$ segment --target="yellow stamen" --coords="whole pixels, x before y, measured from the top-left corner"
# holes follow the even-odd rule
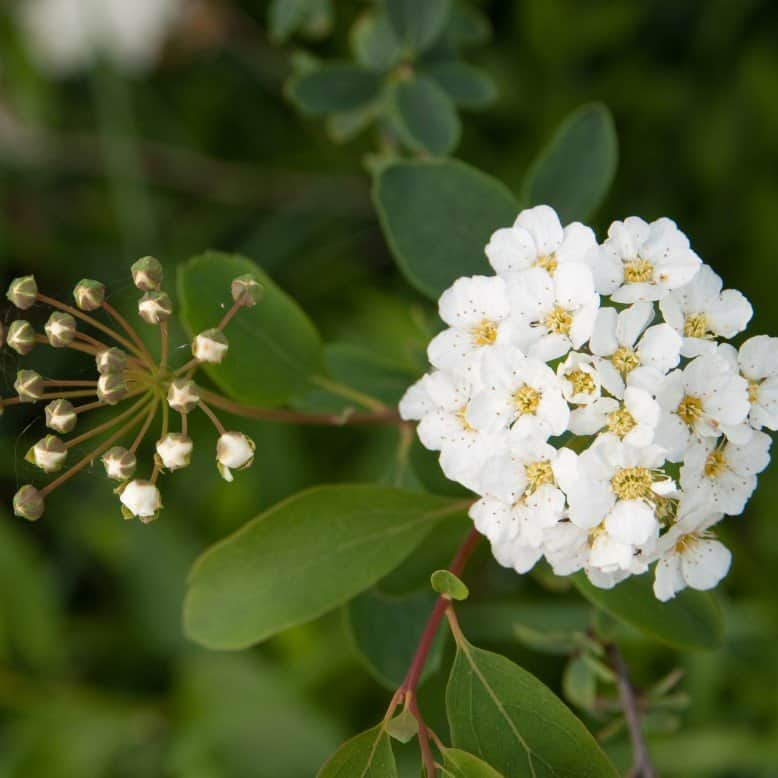
[[[560,306],[556,306],[551,312],[547,314],[543,322],[546,328],[552,333],[565,335],[569,333],[573,322],[573,318],[570,312]]]
[[[638,257],[634,260],[626,262],[624,266],[624,279],[626,283],[643,283],[651,281],[653,277],[654,268],[651,262],[643,258]]]
[[[537,490],[541,486],[545,484],[554,484],[554,476],[551,464],[545,460],[539,460],[526,466],[526,473],[528,484],[526,492],[530,494]]]
[[[711,478],[717,478],[727,467],[726,457],[723,449],[718,448],[712,451],[707,458],[704,467],[705,476]]]
[[[632,415],[626,408],[622,407],[608,415],[607,425],[609,430],[622,438],[628,434],[635,427],[637,423]]]
[[[595,382],[591,374],[579,369],[571,372],[565,375],[566,380],[571,383],[574,394],[591,394],[595,392],[596,388]]]
[[[697,397],[690,395],[685,395],[677,407],[676,413],[683,422],[692,427],[698,419],[702,417],[703,413],[703,408],[702,401]]]
[[[680,537],[676,543],[674,549],[678,554],[683,553],[693,546],[698,540],[697,536],[691,533],[689,533]]]
[[[497,335],[497,325],[490,320],[484,319],[471,329],[474,344],[478,346],[486,346],[491,345],[496,341]]]
[[[618,498],[624,500],[649,499],[653,497],[651,472],[648,468],[640,467],[623,468],[616,472],[611,480],[611,487]]]
[[[538,256],[533,265],[542,268],[552,275],[556,271],[558,264],[555,253],[550,253],[552,254]]]
[[[704,338],[707,334],[709,330],[707,320],[705,314],[700,313],[690,314],[686,317],[684,324],[684,336],[696,338]]]
[[[757,403],[759,394],[760,382],[753,380],[749,380],[748,385],[748,398],[750,403],[753,404]]]
[[[634,351],[627,346],[621,346],[611,355],[611,360],[615,368],[624,376],[640,365],[640,360]]]
[[[467,405],[465,404],[457,411],[455,415],[462,427],[465,432],[473,432],[475,431],[468,421],[466,416],[467,412]]]
[[[513,395],[514,404],[518,415],[530,414],[534,414],[537,409],[541,399],[541,393],[537,390],[527,384],[523,384]]]

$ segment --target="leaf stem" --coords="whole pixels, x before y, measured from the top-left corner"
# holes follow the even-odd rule
[[[71,343],[63,347],[76,351],[87,354],[94,357],[99,353],[94,347],[74,342]],[[47,337],[43,335],[37,334],[35,338],[35,342],[50,345],[50,343]]]
[[[103,301],[102,307],[108,315],[112,317],[119,325],[127,333],[137,346],[139,351],[145,355],[149,363],[153,363],[153,358],[147,347],[137,332],[115,308],[106,301]]]
[[[148,396],[143,396],[134,404],[128,409],[124,411],[120,414],[70,440],[65,442],[65,448],[69,449],[81,443],[102,432],[115,426],[138,410],[144,403],[148,401]]]
[[[159,402],[158,398],[154,398],[150,406],[149,411],[145,420],[135,439],[131,445],[129,451],[134,454],[137,450],[152,422],[156,414],[157,407]]]
[[[238,311],[242,306],[237,300],[228,310],[225,314],[222,319],[217,326],[217,330],[223,331]]]
[[[160,333],[160,349],[161,351],[160,368],[164,370],[167,368],[168,356],[168,344],[169,342],[167,321],[162,321],[159,323]]]
[[[325,377],[316,375],[309,379],[312,384],[326,390],[335,395],[359,404],[366,408],[377,412],[386,410],[386,405],[375,398],[341,383]]]
[[[225,435],[226,430],[214,412],[204,401],[200,401],[198,406],[206,415],[209,418],[220,435]]]

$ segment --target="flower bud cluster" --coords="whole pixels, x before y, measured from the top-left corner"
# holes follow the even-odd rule
[[[727,574],[732,556],[711,530],[724,516],[741,514],[769,460],[771,439],[763,430],[778,429],[778,339],[757,335],[737,348],[726,342],[746,329],[753,310],[741,292],[722,288],[722,280],[701,261],[675,223],[665,217],[650,223],[634,216],[612,224],[602,244],[590,228],[577,222],[563,227],[552,208],[543,206],[521,211],[513,226],[497,230],[484,250],[496,275],[459,278],[439,299],[439,313],[447,327],[429,343],[428,356],[433,369],[406,392],[399,409],[404,419],[417,421],[420,441],[439,453],[443,472],[480,496],[469,512],[478,530],[488,537],[497,561],[523,574],[544,557],[559,576],[583,570],[594,585],[607,588],[654,565],[654,594],[665,601],[684,588],[711,589]]]

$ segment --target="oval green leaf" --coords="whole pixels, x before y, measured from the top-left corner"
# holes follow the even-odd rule
[[[318,772],[317,778],[397,778],[398,774],[389,736],[384,727],[380,725],[345,742]]]
[[[293,78],[287,86],[287,95],[305,115],[316,116],[354,110],[364,106],[378,97],[382,83],[380,75],[370,70],[354,65],[343,63],[326,64],[314,70]]]
[[[433,590],[446,597],[451,600],[462,601],[467,599],[469,595],[469,590],[462,580],[449,570],[445,569],[441,569],[433,572],[430,579]]]
[[[225,393],[240,401],[262,406],[281,405],[305,387],[309,377],[321,368],[321,343],[317,332],[305,313],[253,262],[243,257],[215,252],[208,252],[178,267],[178,291],[182,322],[191,335],[215,326],[232,303],[230,285],[233,278],[246,273],[252,273],[264,285],[264,295],[257,305],[239,311],[226,329],[231,348],[221,364],[204,366],[206,373]]]
[[[453,103],[447,94],[431,79],[424,76],[417,76],[397,83],[393,91],[393,113],[394,125],[402,140],[413,150],[425,152],[435,155],[447,155],[457,146],[461,132],[461,124]]]
[[[620,583],[610,590],[605,590],[594,587],[582,573],[571,577],[577,588],[592,603],[614,617],[634,627],[658,641],[683,649],[701,650],[713,648],[720,643],[723,633],[723,626],[720,610],[714,598],[708,593],[685,589],[674,599],[666,603],[659,602],[654,595],[650,575],[634,576]]]
[[[549,143],[532,165],[523,184],[523,200],[531,205],[548,204],[556,209],[563,224],[576,220],[584,220],[593,213],[607,194],[616,171],[618,156],[618,144],[612,116],[607,107],[601,104],[588,104],[578,109],[565,119]]]
[[[393,28],[386,14],[380,11],[372,11],[364,14],[359,18],[352,28],[350,37],[352,50],[359,64],[369,69],[381,72],[386,71],[398,63],[402,55],[401,47]]]
[[[446,694],[447,713],[454,746],[478,756],[506,776],[520,776],[580,778],[616,778],[617,773],[588,730],[563,702],[535,677],[502,656],[476,648],[458,635],[456,657],[453,664]]]
[[[456,105],[472,109],[483,108],[493,103],[497,96],[497,87],[489,75],[480,69],[459,60],[445,60],[424,65],[420,71],[432,79],[449,97]]]
[[[425,0],[421,2],[417,0],[384,0],[386,12],[397,38],[413,51],[420,52],[425,49],[437,39],[447,21],[450,11],[450,0]]]
[[[443,774],[449,778],[502,778],[501,774],[488,764],[472,754],[458,749],[446,749],[443,753],[444,759]]]
[[[289,627],[315,618],[361,593],[403,561],[441,518],[463,510],[462,502],[383,487],[338,485],[313,488],[281,502],[205,552],[194,565],[184,606],[184,623],[187,634],[194,640],[212,649],[239,649],[261,641]]]
[[[400,268],[412,285],[434,300],[460,276],[490,272],[483,249],[495,229],[513,224],[519,209],[514,196],[501,182],[464,163],[453,160],[401,161],[387,166],[380,171],[374,183],[373,195],[386,239]]]

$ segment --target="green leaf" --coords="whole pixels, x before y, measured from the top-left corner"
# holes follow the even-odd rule
[[[305,313],[264,273],[251,261],[243,257],[215,252],[208,252],[178,267],[178,293],[183,324],[192,335],[214,326],[232,303],[230,289],[231,281],[237,276],[247,273],[255,275],[264,287],[264,295],[256,306],[240,310],[226,329],[231,348],[221,364],[204,366],[206,373],[226,393],[237,400],[262,406],[281,405],[306,385],[307,379],[321,367],[321,345],[318,334]]]
[[[400,43],[386,14],[380,11],[374,11],[363,14],[354,25],[351,31],[351,47],[357,62],[364,67],[381,72],[388,70],[400,61],[402,54]]]
[[[393,116],[395,127],[403,141],[413,150],[428,152],[435,155],[445,155],[452,151],[458,143],[461,132],[461,124],[451,99],[432,79],[419,75],[396,83],[393,93]]]
[[[483,11],[475,7],[467,0],[454,0],[447,23],[444,30],[443,37],[454,49],[463,48],[483,44],[488,41],[491,35],[491,26],[489,18]]]
[[[489,75],[482,70],[459,60],[447,60],[427,64],[421,67],[420,71],[435,81],[440,88],[453,100],[456,105],[468,108],[483,108],[493,103],[497,96],[497,87]]]
[[[282,43],[297,31],[302,31],[313,37],[319,37],[329,31],[332,21],[332,9],[330,0],[271,0],[268,12],[268,26],[270,37],[276,42]]]
[[[577,656],[570,660],[565,667],[562,678],[562,687],[565,697],[574,704],[586,710],[593,708],[596,695],[596,677],[591,666],[584,656]]]
[[[460,578],[449,570],[445,569],[441,569],[433,572],[430,579],[433,590],[446,597],[452,600],[461,601],[466,600],[469,596],[469,589]]]
[[[434,300],[460,276],[490,272],[483,250],[492,233],[498,228],[512,224],[518,211],[518,204],[512,194],[502,183],[472,167],[455,160],[403,161],[385,167],[376,177],[373,194],[385,236],[400,268],[412,285]]]
[[[365,106],[378,97],[382,84],[380,76],[374,72],[358,66],[344,63],[326,64],[315,70],[292,78],[287,87],[287,95],[299,108],[303,113],[313,116],[356,110]]]
[[[531,166],[523,185],[523,200],[531,205],[548,204],[556,209],[563,224],[576,220],[585,220],[594,212],[608,192],[616,171],[618,156],[618,143],[612,117],[607,107],[601,104],[587,104],[578,109],[565,119],[551,140]]]
[[[375,589],[358,596],[347,605],[344,613],[346,625],[357,653],[374,676],[390,689],[397,689],[402,683],[436,599],[435,593],[427,589],[404,597],[389,596]],[[441,630],[436,639],[425,667],[422,679],[434,674],[439,668],[445,633]]]
[[[397,38],[413,51],[420,52],[426,49],[438,37],[447,21],[450,11],[450,0],[425,0],[421,2],[417,0],[384,0],[386,12]]]
[[[472,754],[456,749],[445,749],[443,753],[444,759],[443,774],[449,778],[502,778],[501,774],[488,764]]]
[[[679,648],[696,650],[712,648],[719,644],[723,633],[723,624],[717,603],[709,593],[685,590],[674,599],[666,603],[659,602],[653,594],[650,576],[634,576],[620,583],[610,590],[599,589],[591,584],[582,573],[571,577],[577,588],[589,601],[614,617],[636,628],[657,640]]]
[[[446,707],[454,746],[479,756],[507,776],[565,776],[571,778],[615,778],[616,772],[590,733],[561,700],[536,678],[504,657],[472,646],[461,635],[457,637],[457,651],[446,692]]]
[[[398,774],[389,736],[383,726],[379,726],[358,735],[344,743],[317,774],[317,778],[397,778]]]
[[[317,487],[294,496],[271,508],[207,551],[194,565],[184,608],[185,631],[192,639],[212,649],[238,649],[257,643],[289,627],[316,618],[365,590],[405,559],[441,518],[463,509],[462,504],[448,499],[382,487],[337,485]]]
[[[418,734],[418,721],[408,708],[404,708],[401,713],[386,724],[386,729],[389,735],[396,740],[402,743],[408,743]]]

